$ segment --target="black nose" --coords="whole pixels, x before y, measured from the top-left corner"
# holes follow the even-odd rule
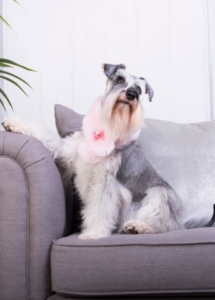
[[[138,98],[138,94],[136,90],[133,88],[129,88],[128,90],[127,88],[126,95],[127,99],[131,101],[135,99],[136,98]]]

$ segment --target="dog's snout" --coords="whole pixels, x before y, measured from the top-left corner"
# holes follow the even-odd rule
[[[127,89],[126,94],[127,99],[131,101],[132,101],[136,98],[137,99],[138,98],[138,94],[136,90],[137,89],[132,88],[128,88],[130,89]]]

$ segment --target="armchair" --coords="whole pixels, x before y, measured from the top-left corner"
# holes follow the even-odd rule
[[[101,297],[140,297],[144,298],[157,297],[161,299],[177,297],[210,297],[214,300],[215,292],[215,283],[214,279],[215,269],[215,228],[201,228],[175,231],[163,234],[151,235],[113,235],[107,238],[91,241],[78,240],[77,234],[72,234],[73,216],[73,208],[76,204],[77,196],[70,190],[65,193],[59,172],[50,154],[44,146],[32,137],[6,132],[0,132],[0,300],[52,300],[75,299],[72,297]],[[146,120],[146,127],[139,138],[142,148],[155,168],[173,186],[183,199],[190,224],[198,217],[201,225],[201,218],[208,214],[215,200],[215,121],[189,125],[185,125],[153,120]],[[57,127],[62,126],[69,132],[80,129],[81,117],[65,107],[60,106],[56,108],[57,120]],[[65,136],[63,128],[58,129],[60,135]],[[67,114],[66,125],[62,114]]]

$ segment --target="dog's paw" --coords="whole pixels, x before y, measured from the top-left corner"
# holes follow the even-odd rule
[[[92,233],[88,232],[89,233],[83,233],[78,236],[79,239],[86,240],[90,240],[95,239],[94,235]]]
[[[128,234],[138,234],[155,233],[154,229],[149,225],[147,223],[136,219],[137,220],[130,220],[126,222],[123,226],[123,231]]]
[[[126,233],[131,234],[138,234],[138,232],[137,225],[135,220],[130,220],[126,222],[123,227],[123,231]]]
[[[21,118],[17,117],[8,117],[3,120],[2,125],[6,131],[15,133],[28,134],[27,126],[25,124]]]
[[[106,234],[101,233],[94,231],[87,231],[89,232],[85,232],[79,235],[78,238],[84,240],[92,240],[101,238],[109,236]]]

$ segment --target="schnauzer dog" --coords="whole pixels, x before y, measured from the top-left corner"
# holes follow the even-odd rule
[[[129,74],[123,64],[118,65],[104,64],[103,69],[107,79],[106,89],[104,95],[96,100],[89,112],[84,118],[81,132],[77,132],[63,139],[56,140],[47,135],[43,130],[14,117],[5,119],[3,125],[6,130],[33,136],[43,143],[51,152],[56,162],[68,170],[70,175],[75,174],[75,184],[82,202],[82,230],[79,238],[87,240],[110,236],[112,232],[137,233],[141,234],[152,233],[161,233],[184,228],[182,215],[183,209],[181,199],[171,187],[156,171],[144,155],[137,140],[143,123],[143,109],[140,101],[146,93],[151,102],[153,95],[153,91],[146,79]]]

